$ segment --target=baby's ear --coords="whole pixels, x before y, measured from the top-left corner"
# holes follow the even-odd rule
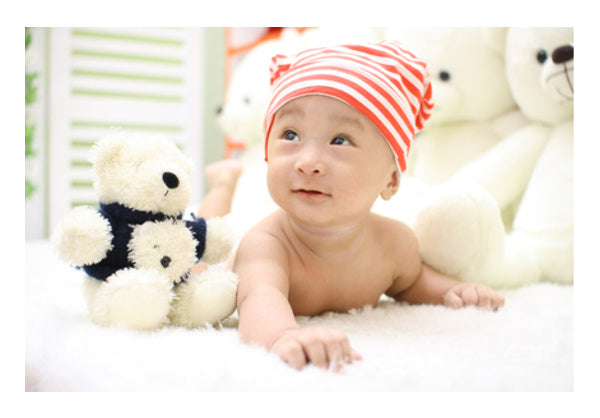
[[[388,182],[383,190],[380,195],[384,200],[388,200],[395,195],[399,188],[401,175],[398,169],[399,168],[395,168],[393,172],[391,172]]]

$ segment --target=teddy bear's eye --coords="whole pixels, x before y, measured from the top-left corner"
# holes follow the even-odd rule
[[[450,73],[448,71],[444,70],[443,70],[439,72],[439,76],[440,80],[445,81],[449,81],[451,77]]]
[[[536,58],[539,63],[542,64],[547,60],[548,56],[548,55],[546,51],[547,50],[541,49],[537,51],[537,53]]]
[[[243,100],[244,103],[246,104],[250,104],[251,100],[250,98],[251,97],[245,96]]]

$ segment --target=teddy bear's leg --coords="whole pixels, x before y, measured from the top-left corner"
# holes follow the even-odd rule
[[[464,281],[480,283],[496,288],[505,288],[539,281],[539,270],[535,259],[526,243],[513,234],[506,236],[501,214],[494,198],[484,189],[476,185],[460,185],[454,184],[441,186],[434,189],[424,197],[421,207],[414,221],[414,229],[418,239],[422,258],[425,263],[443,273]]]
[[[222,217],[230,213],[234,194],[236,190],[237,184],[243,168],[242,163],[238,160],[232,159],[215,162],[205,168],[205,175],[209,188],[209,192],[204,198],[195,216],[206,218]]]
[[[419,241],[421,255],[424,262],[434,268],[448,275],[465,280],[471,281],[477,278],[480,283],[480,275],[488,266],[502,256],[504,249],[504,230],[499,210],[492,196],[482,188],[475,185],[446,184],[432,189],[422,197],[419,209],[412,225]]]
[[[574,255],[573,244],[574,240],[573,167],[573,126],[570,122],[559,126],[554,131],[543,154],[540,158],[532,175],[526,192],[522,200],[514,221],[514,234],[519,236],[532,250],[540,266],[544,280],[565,284],[572,284],[574,279]]]
[[[172,308],[169,317],[173,324],[190,328],[214,324],[230,316],[235,310],[238,279],[236,274],[219,266],[209,266],[202,274],[192,274],[186,281],[175,288],[176,297],[172,304]]]
[[[116,325],[134,329],[153,329],[158,328],[168,323],[168,314],[174,294],[172,290],[172,282],[164,275],[152,270],[136,269],[131,268],[118,271],[109,277],[105,282],[91,278],[86,279],[84,290],[92,321],[100,325],[107,326]]]

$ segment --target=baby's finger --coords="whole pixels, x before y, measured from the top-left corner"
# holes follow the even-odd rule
[[[451,291],[450,291],[445,294],[443,298],[444,300],[444,305],[455,309],[464,306],[464,302],[463,301],[455,292]]]
[[[477,291],[474,286],[466,286],[462,288],[461,297],[465,305],[477,305],[478,303],[478,296]]]
[[[302,347],[297,341],[291,340],[287,340],[282,344],[273,346],[272,351],[280,357],[284,362],[288,364],[295,369],[300,370],[306,365],[307,361],[304,351]]]
[[[341,341],[342,359],[344,363],[348,363],[350,364],[355,359],[354,356],[354,351],[350,344],[349,339],[345,338]]]
[[[330,363],[340,363],[346,360],[345,357],[341,344],[337,343],[332,343],[327,347],[327,351],[328,359]]]
[[[328,358],[325,347],[323,345],[320,341],[315,341],[311,343],[306,345],[305,345],[304,349],[307,360],[316,366],[322,368],[326,368],[328,364]]]
[[[490,290],[486,288],[479,288],[478,286],[477,290],[479,302],[478,301],[478,306],[482,308],[489,309],[492,307],[492,299],[490,294]]]
[[[343,364],[346,362],[344,358],[343,350],[340,344],[333,343],[327,347],[328,353],[328,361],[330,369],[337,372],[343,370]]]
[[[499,309],[499,308],[504,306],[505,302],[505,298],[501,295],[496,293],[492,299],[491,305],[492,303],[492,308],[495,310]]]
[[[351,359],[355,361],[362,361],[363,359],[362,355],[359,353],[353,348],[351,348]]]

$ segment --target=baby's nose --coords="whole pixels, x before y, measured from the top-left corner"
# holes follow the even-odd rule
[[[296,170],[304,174],[321,174],[323,171],[322,165],[315,163],[307,161],[298,161],[296,165]]]
[[[307,147],[299,156],[296,162],[296,170],[304,174],[324,174],[324,166],[321,151],[312,147]]]

